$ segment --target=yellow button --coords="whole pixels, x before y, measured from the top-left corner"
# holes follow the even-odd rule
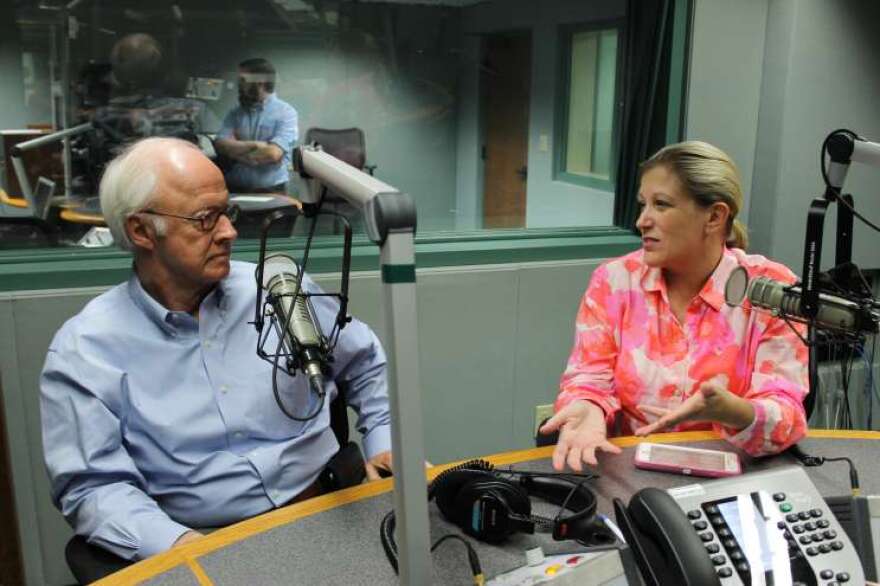
[[[554,575],[563,567],[562,564],[556,564],[549,566],[545,571],[546,575],[552,576]]]

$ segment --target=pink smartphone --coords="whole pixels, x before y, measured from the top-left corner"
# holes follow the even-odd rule
[[[739,458],[737,453],[714,450],[693,448],[671,445],[643,442],[637,445],[634,460],[636,467],[645,469],[674,472],[686,475],[709,477],[722,477],[738,475],[742,472]]]

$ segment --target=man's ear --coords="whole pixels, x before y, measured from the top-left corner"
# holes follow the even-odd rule
[[[146,250],[152,250],[156,247],[157,236],[155,228],[151,221],[147,220],[138,214],[132,214],[125,219],[125,229],[128,236],[135,247]]]
[[[725,202],[714,202],[709,208],[709,214],[706,229],[707,233],[721,232],[726,234],[728,223],[728,219],[730,216],[730,208]]]

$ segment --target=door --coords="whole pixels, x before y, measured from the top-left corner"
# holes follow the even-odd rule
[[[481,75],[482,110],[485,122],[483,154],[484,164],[483,226],[489,228],[504,228],[525,227],[526,201],[529,102],[530,98],[531,36],[525,33],[491,35],[485,38]]]

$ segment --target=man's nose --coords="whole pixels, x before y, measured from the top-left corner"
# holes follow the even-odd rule
[[[230,218],[224,214],[219,218],[218,223],[217,230],[215,234],[215,239],[218,241],[234,240],[237,236],[237,232]]]

